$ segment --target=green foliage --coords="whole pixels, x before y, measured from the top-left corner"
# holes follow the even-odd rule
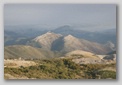
[[[116,72],[112,71],[106,71],[108,70],[104,71],[101,71],[101,69],[109,66],[113,67],[116,65],[114,64],[105,64],[107,65],[103,64],[87,64],[82,66],[84,67],[82,68],[84,71],[86,80],[87,79],[96,79],[100,78],[103,79],[110,78],[115,79],[116,77]]]
[[[100,70],[99,75],[101,75],[101,78],[104,79],[109,78],[116,79],[116,72],[112,71],[104,70],[106,71],[101,71]]]
[[[37,62],[38,64],[39,65],[26,67],[20,66],[20,68],[11,68],[5,67],[4,72],[10,74],[14,76],[21,75],[19,76],[23,76],[23,75],[29,78],[44,79],[98,79],[100,77],[102,79],[110,78],[115,79],[116,77],[116,72],[112,71],[102,71],[103,68],[110,67],[108,66],[114,67],[117,65],[113,64],[107,64],[109,65],[101,64],[90,64],[80,65],[75,63],[70,59],[58,59],[54,58],[56,59],[51,59],[39,60],[35,60],[36,64]]]
[[[26,77],[30,78],[45,79],[50,79],[48,78],[55,79],[73,79],[77,78],[77,75],[80,74],[80,65],[75,64],[75,63],[70,60],[66,59],[53,59],[55,60],[49,59],[51,60],[42,60],[38,61],[39,63],[39,65],[27,67],[22,67],[22,66],[19,68],[5,68],[5,73],[8,73],[12,75],[15,74],[28,76]]]
[[[85,73],[85,78],[92,79],[96,79],[97,77],[98,70],[102,67],[99,66],[94,64],[88,64],[83,66],[86,68],[82,68],[86,71],[84,71]]]

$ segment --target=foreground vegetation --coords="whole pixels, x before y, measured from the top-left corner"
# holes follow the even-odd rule
[[[105,65],[103,64],[87,64],[83,65],[85,64],[80,65],[75,63],[70,59],[53,59],[47,60],[47,59],[45,60],[35,60],[36,64],[37,62],[38,64],[34,66],[25,67],[21,66],[19,68],[15,68],[5,67],[4,72],[6,73],[4,74],[9,74],[15,77],[25,76],[30,79],[59,79],[108,79],[106,78],[116,79],[116,73],[115,71],[107,70],[101,70],[104,68],[109,67],[116,68],[116,65],[114,64]],[[5,75],[5,79],[9,79],[6,77]]]

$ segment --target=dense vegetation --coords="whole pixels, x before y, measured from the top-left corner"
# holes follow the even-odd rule
[[[103,68],[110,67],[116,68],[116,65],[114,64],[85,64],[87,65],[83,65],[83,69],[85,73],[85,78],[88,79],[105,79],[109,78],[112,79],[116,79],[116,72],[115,71],[107,70],[102,70]]]
[[[22,66],[18,68],[11,68],[5,67],[4,72],[8,74],[10,74],[16,77],[17,76],[19,75],[28,77],[28,78],[45,79],[99,79],[99,78],[103,79],[110,78],[115,79],[116,77],[116,72],[112,71],[104,70],[100,70],[103,68],[109,66],[115,67],[115,64],[105,65],[96,64],[92,64],[80,65],[73,62],[72,61],[71,59],[51,59],[49,60],[36,60],[35,62],[39,63],[39,64],[35,66],[25,67]]]

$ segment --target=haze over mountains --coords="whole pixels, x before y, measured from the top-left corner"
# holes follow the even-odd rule
[[[34,58],[34,55],[36,55],[35,59],[36,58],[43,58],[48,56],[44,54],[46,53],[50,55],[50,56],[47,57],[57,56],[60,57],[64,55],[69,52],[73,51],[78,50],[89,52],[96,54],[106,54],[115,50],[116,48],[116,34],[115,30],[109,30],[101,32],[91,32],[80,30],[76,30],[71,27],[72,26],[64,25],[66,26],[62,26],[53,30],[32,30],[24,30],[24,32],[18,30],[14,31],[15,30],[9,31],[11,30],[5,30],[5,58],[8,58],[8,56],[12,58],[23,56],[21,57],[26,58]],[[20,54],[21,52],[21,56]],[[37,52],[37,56],[36,54]],[[39,57],[40,56],[42,57]]]
[[[101,43],[104,44],[108,42],[109,41],[115,44],[116,44],[116,29],[113,29],[101,31],[94,32],[81,30],[77,30],[74,28],[68,25],[63,25],[65,26],[62,26],[52,30],[50,30],[43,28],[38,29],[36,28],[28,28],[27,26],[27,30],[25,27],[13,26],[13,29],[10,30],[8,26],[7,28],[5,25],[5,45],[20,44],[25,44],[26,42],[27,41],[32,39],[43,34],[47,33],[49,31],[53,32],[57,34],[62,34],[60,35],[66,36],[70,34],[71,35],[78,38],[89,40],[95,42]]]

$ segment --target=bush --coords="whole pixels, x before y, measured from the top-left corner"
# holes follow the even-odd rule
[[[101,71],[100,70],[99,75],[101,75],[101,79],[105,79],[109,78],[116,79],[116,72],[112,71],[104,70],[106,71]]]
[[[116,77],[116,72],[110,71],[101,71],[102,68],[112,66],[112,67],[116,65],[114,64],[107,65],[101,64],[87,64],[83,65],[79,66],[81,65],[75,63],[70,59],[49,59],[47,60],[36,60],[37,63],[38,61],[38,65],[26,67],[15,68],[11,68],[5,67],[5,68],[4,72],[10,74],[14,76],[21,76],[23,75],[29,78],[46,79],[78,79],[76,78],[81,79],[79,78],[88,79],[96,79],[98,78],[98,74],[102,79],[110,78],[115,79]]]

